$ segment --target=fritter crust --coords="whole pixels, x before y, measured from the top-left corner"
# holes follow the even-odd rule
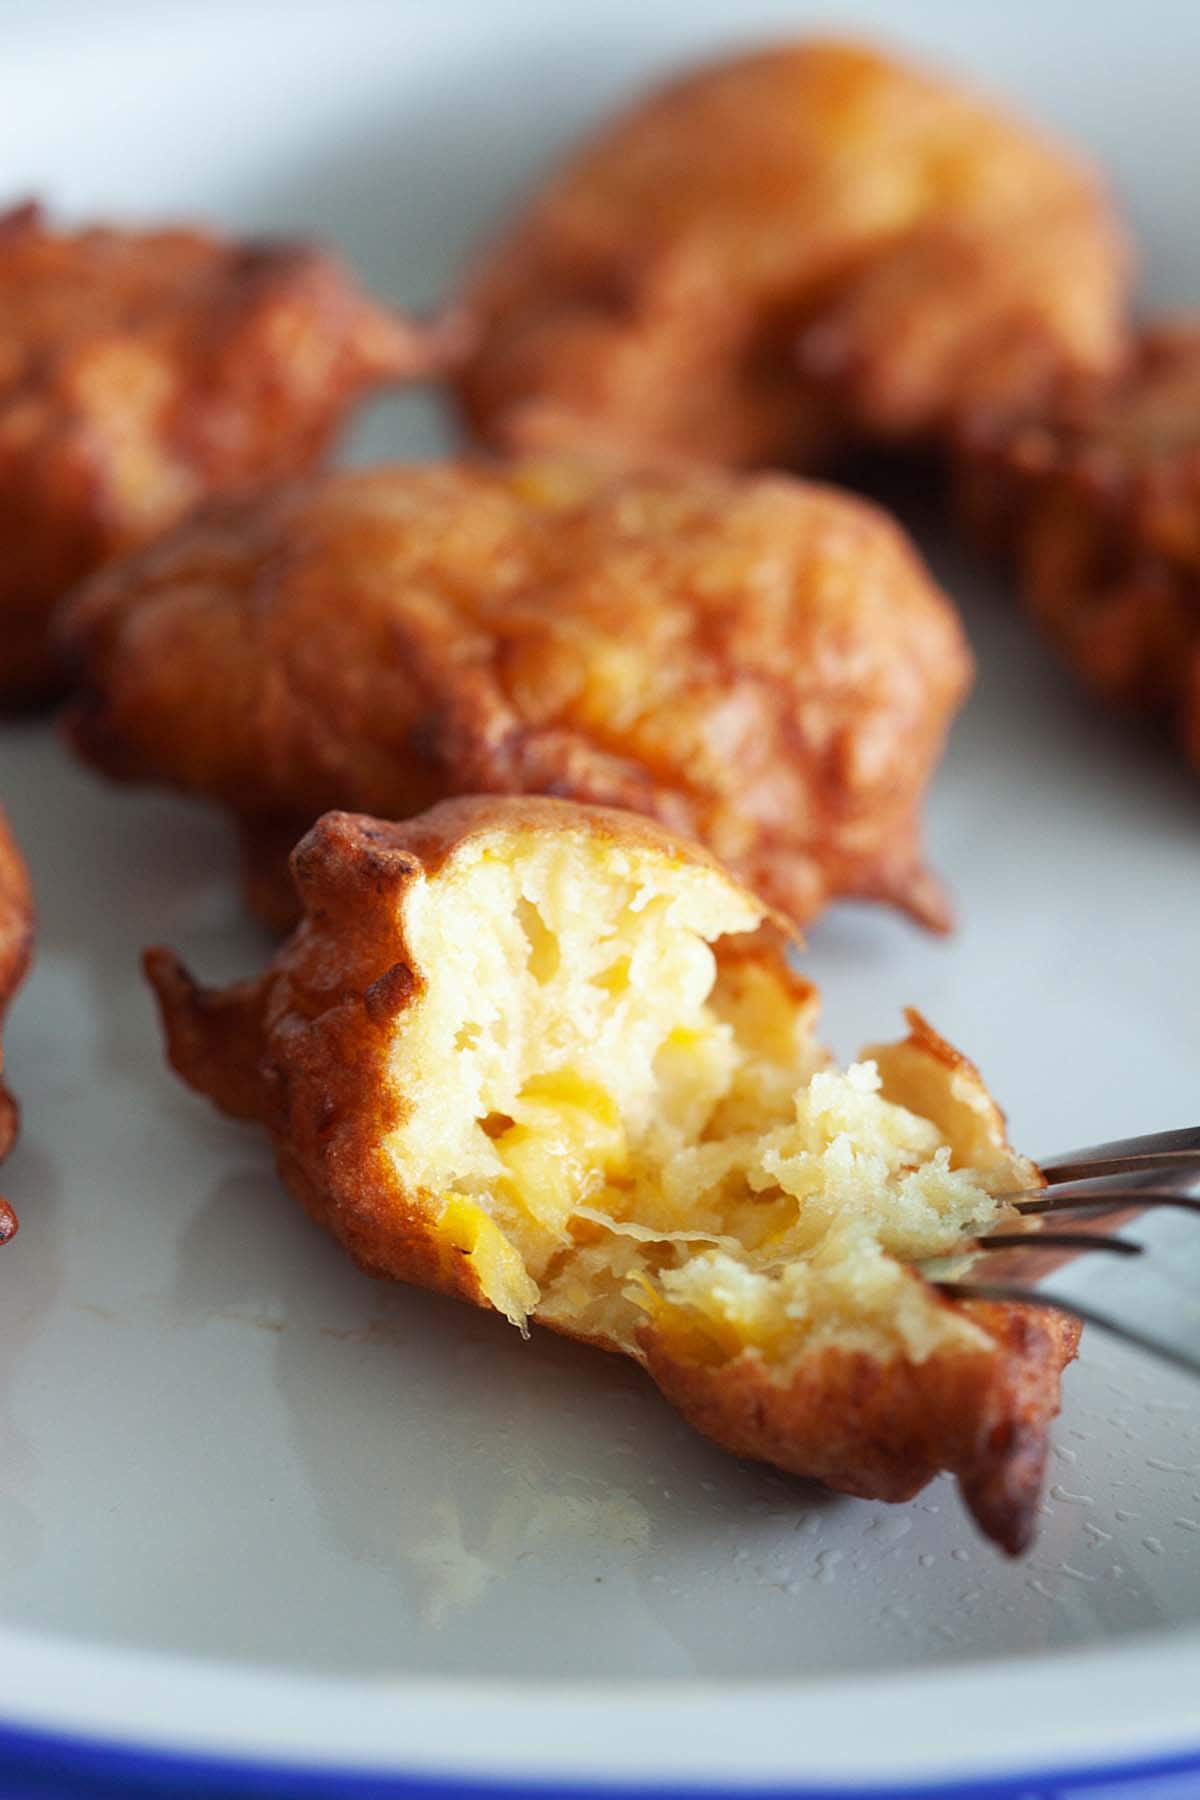
[[[304,920],[261,977],[224,990],[202,990],[169,951],[150,951],[145,965],[160,1005],[170,1061],[181,1077],[231,1115],[266,1125],[287,1187],[368,1273],[432,1288],[488,1307],[474,1258],[465,1250],[448,1254],[433,1194],[401,1190],[383,1144],[411,1105],[391,1074],[397,1023],[420,1003],[437,970],[417,966],[408,934],[414,899],[471,840],[501,829],[529,834],[586,830],[620,846],[713,865],[703,851],[630,816],[551,800],[480,798],[445,803],[399,826],[337,813],[321,819],[294,853],[293,869],[304,907]],[[983,1334],[977,1345],[941,1349],[921,1362],[829,1346],[804,1354],[781,1374],[757,1348],[717,1361],[669,1303],[651,1310],[635,1342],[575,1331],[605,1349],[622,1349],[643,1362],[663,1392],[695,1426],[722,1446],[863,1497],[894,1500],[908,1498],[940,1469],[951,1469],[983,1530],[1012,1553],[1026,1546],[1034,1529],[1050,1421],[1058,1410],[1060,1371],[1076,1352],[1077,1324],[1032,1307],[953,1303],[943,1298],[933,1304],[971,1319]],[[909,1039],[888,1049],[909,1099],[919,1094],[956,1152],[1035,1181],[1038,1173],[1008,1147],[1003,1118],[972,1065],[911,1014]],[[785,933],[768,916],[756,934],[717,942],[717,959],[757,963],[794,991],[796,1008],[811,1013],[815,995],[787,969]]]
[[[435,339],[366,297],[335,258],[311,245],[261,242],[230,243],[196,230],[165,229],[142,233],[96,228],[66,234],[51,230],[35,204],[0,215],[0,707],[46,699],[58,685],[48,621],[57,598],[93,569],[171,526],[202,496],[241,489],[250,481],[292,475],[313,464],[354,402],[369,389],[423,374],[439,359]]]
[[[863,1352],[828,1349],[802,1360],[782,1392],[758,1355],[715,1366],[682,1357],[669,1336],[650,1328],[643,1339],[647,1367],[657,1385],[693,1426],[724,1449],[765,1462],[861,1498],[898,1502],[910,1499],[943,1468],[955,1472],[967,1507],[986,1536],[1017,1555],[1032,1542],[1044,1477],[1050,1424],[1060,1408],[1060,1372],[1075,1356],[1081,1327],[1065,1315],[1037,1307],[970,1302],[962,1310],[987,1333],[995,1349],[979,1354],[943,1350],[920,1364],[898,1359],[884,1363]]]
[[[164,780],[227,805],[242,825],[252,905],[276,924],[295,918],[284,852],[322,810],[339,805],[400,817],[457,792],[539,792],[634,809],[705,842],[776,907],[803,922],[839,894],[890,901],[936,929],[947,923],[943,894],[920,860],[917,813],[922,792],[970,675],[969,655],[955,613],[890,519],[857,499],[785,478],[733,478],[714,472],[634,475],[601,463],[559,458],[500,467],[466,464],[342,473],[207,513],[140,558],[103,573],[67,607],[66,633],[80,688],[67,725],[80,754],[115,777]]]
[[[26,869],[2,809],[0,809],[0,1029],[9,1004],[27,971],[32,951],[34,924],[33,898]],[[7,1155],[15,1139],[18,1122],[18,1106],[3,1081],[3,1048],[0,1042],[0,1162]],[[11,1208],[0,1198],[0,1242],[6,1241],[15,1231],[17,1222]]]
[[[1050,411],[1002,427],[978,425],[963,441],[961,492],[967,521],[984,542],[1013,559],[1028,606],[1063,658],[1097,692],[1120,707],[1161,716],[1172,723],[1191,763],[1200,771],[1200,320],[1179,320],[1146,331],[1119,377],[1067,387]]]
[[[1118,357],[1129,259],[1124,236],[1093,173],[1057,146],[959,87],[854,44],[815,41],[781,45],[702,68],[646,96],[584,145],[511,222],[469,277],[465,299],[477,341],[460,374],[465,414],[483,442],[507,449],[578,443],[737,465],[817,466],[847,442],[941,439],[954,422],[1028,401],[1063,369],[1103,370]]]

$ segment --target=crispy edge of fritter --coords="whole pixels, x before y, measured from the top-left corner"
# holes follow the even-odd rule
[[[997,1345],[994,1352],[941,1349],[919,1364],[900,1357],[884,1362],[864,1351],[827,1348],[801,1358],[784,1386],[774,1379],[762,1357],[751,1351],[715,1368],[677,1353],[668,1334],[650,1327],[642,1337],[649,1372],[665,1395],[696,1429],[725,1449],[862,1498],[893,1502],[909,1500],[943,1469],[955,1474],[967,1507],[985,1535],[1015,1556],[1027,1548],[1034,1536],[1052,1423],[1060,1408],[1060,1372],[1075,1355],[1081,1327],[1065,1315],[1020,1304],[971,1302],[961,1308]]]
[[[4,813],[0,808],[0,1032],[9,1004],[27,973],[32,957],[34,934],[34,902],[27,871]],[[16,1137],[19,1116],[16,1102],[3,1079],[4,1059],[0,1042],[0,1161],[8,1154]],[[6,1241],[16,1229],[16,1218],[8,1204],[0,1198],[0,1243]]]

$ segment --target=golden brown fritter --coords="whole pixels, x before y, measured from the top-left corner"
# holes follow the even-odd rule
[[[935,928],[945,924],[944,898],[919,858],[917,813],[922,792],[970,673],[958,619],[892,521],[860,500],[793,480],[704,473],[644,475],[562,458],[499,467],[465,464],[341,473],[204,515],[138,559],[105,572],[67,608],[66,629],[80,687],[68,727],[81,754],[114,776],[163,780],[224,803],[240,820],[255,909],[280,924],[295,917],[285,854],[320,811],[340,805],[398,818],[458,792],[546,793],[635,809],[706,842],[783,912],[809,920],[836,894],[889,900]]]
[[[941,1469],[952,1469],[983,1531],[1014,1552],[1031,1537],[1061,1368],[1074,1352],[1077,1327],[1037,1308],[949,1301],[912,1267],[928,1257],[958,1256],[1008,1211],[1000,1196],[1041,1179],[1007,1144],[1003,1119],[972,1066],[913,1015],[909,1037],[838,1073],[813,1038],[817,993],[789,969],[781,924],[704,851],[628,814],[548,799],[478,797],[444,803],[400,826],[340,813],[319,820],[292,858],[304,920],[261,977],[225,990],[201,990],[168,951],[147,955],[175,1070],[229,1113],[267,1127],[287,1187],[369,1273],[433,1288],[637,1358],[692,1423],[724,1446],[865,1498],[906,1499]]]
[[[300,472],[313,464],[354,402],[370,388],[420,375],[435,361],[434,340],[361,293],[337,259],[308,245],[229,242],[192,230],[53,232],[33,205],[0,216],[0,707],[46,699],[58,683],[49,630],[52,606],[81,576],[171,526],[202,496]]]
[[[967,518],[984,541],[1012,556],[1029,607],[1066,661],[1100,694],[1122,707],[1171,719],[1192,763],[1200,770],[1200,322],[1180,322],[1147,331],[1118,378],[1071,386],[1050,412],[1003,427],[977,427],[964,444],[962,490]]]
[[[31,954],[33,937],[33,898],[26,869],[5,817],[0,808],[0,1034],[8,1006],[27,970]],[[7,1155],[15,1139],[18,1121],[17,1106],[3,1079],[4,1062],[3,1047],[0,1041],[0,1162]],[[16,1229],[16,1218],[6,1202],[0,1198],[0,1242],[6,1241]]]
[[[651,93],[582,147],[501,234],[469,279],[465,301],[477,338],[460,380],[465,413],[484,442],[506,449],[580,443],[739,465],[815,466],[846,443],[941,438],[953,422],[1029,400],[1063,369],[1105,369],[1119,354],[1129,259],[1123,234],[1093,173],[1057,146],[959,87],[852,44],[816,42],[783,45],[705,67]]]

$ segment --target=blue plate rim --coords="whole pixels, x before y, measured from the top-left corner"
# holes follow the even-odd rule
[[[756,1781],[747,1784],[666,1778],[559,1778],[543,1773],[531,1777],[444,1773],[433,1769],[353,1767],[333,1760],[316,1764],[185,1751],[27,1727],[0,1721],[0,1800],[114,1800],[123,1795],[267,1796],[272,1800],[498,1800],[1066,1800],[1072,1793],[1111,1791],[1149,1781],[1200,1773],[1200,1748],[1101,1764],[1077,1763],[1050,1769],[1029,1766],[994,1774],[961,1774],[902,1781]]]

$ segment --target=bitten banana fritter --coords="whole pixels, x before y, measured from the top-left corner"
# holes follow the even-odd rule
[[[1041,1179],[1007,1144],[1003,1119],[974,1068],[913,1014],[909,1037],[836,1072],[813,1037],[817,993],[789,969],[781,924],[705,852],[632,815],[547,799],[481,798],[448,802],[399,826],[341,813],[319,820],[292,858],[304,920],[261,977],[225,990],[201,990],[166,950],[147,956],[176,1071],[226,1111],[266,1126],[290,1190],[371,1274],[423,1285],[637,1358],[683,1415],[721,1446],[862,1497],[901,1501],[948,1468],[985,1533],[1015,1552],[1032,1536],[1061,1368],[1074,1352],[1078,1326],[1052,1311],[1015,1305],[950,1302],[911,1265],[960,1253],[1007,1212],[1000,1196]]]

